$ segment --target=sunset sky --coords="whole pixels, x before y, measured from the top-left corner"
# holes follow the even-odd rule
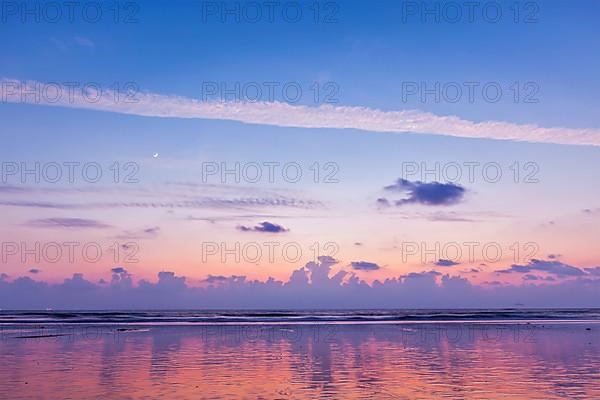
[[[322,2],[317,23],[310,3],[302,3],[303,17],[296,23],[287,22],[276,9],[273,22],[223,21],[220,15],[207,14],[201,3],[174,2],[166,9],[143,3],[131,11],[133,23],[115,23],[109,9],[98,22],[21,23],[20,18],[3,14],[0,66],[1,175],[0,190],[2,257],[0,286],[14,290],[35,280],[69,293],[65,279],[84,279],[96,288],[122,284],[134,289],[140,279],[156,283],[159,272],[174,272],[170,279],[185,277],[185,287],[240,285],[239,279],[289,282],[302,270],[315,286],[319,281],[316,271],[325,271],[327,285],[357,284],[421,278],[442,286],[454,277],[478,289],[518,292],[520,301],[534,300],[542,285],[547,296],[583,286],[591,293],[600,289],[599,223],[600,219],[600,121],[597,110],[600,106],[598,2],[576,9],[564,0],[538,10],[522,9],[516,24],[506,2],[502,20],[493,24],[476,13],[474,21],[423,23],[420,15],[407,15],[404,2],[349,2],[328,9]],[[257,84],[264,89],[258,102],[213,90],[222,84],[235,92],[237,82],[252,97]],[[81,252],[84,245],[99,244],[103,257],[93,263]],[[447,87],[446,95],[407,94],[423,83],[426,88]],[[80,94],[83,86],[103,88],[103,95],[94,103]],[[58,262],[50,262],[54,242],[64,251]],[[223,165],[231,170],[240,164],[239,183],[233,174],[221,175]],[[239,244],[240,263],[224,251]],[[485,98],[499,86],[503,94],[494,102]],[[456,84],[465,90],[457,101],[450,101]],[[65,88],[75,81],[78,85],[70,102]],[[56,87],[64,94],[60,101],[48,101]],[[469,100],[465,82],[475,83],[474,98]],[[60,165],[62,177],[53,183],[54,165]],[[296,87],[303,90],[296,103],[289,100]],[[261,166],[262,178],[252,181],[256,165]],[[22,172],[35,169],[39,163],[40,178]],[[98,168],[103,173],[96,183],[89,179]],[[67,243],[78,243],[69,261]],[[534,11],[536,23],[520,21]],[[315,267],[315,256],[332,256]],[[81,166],[95,162],[84,178]],[[275,98],[268,99],[267,85],[273,85]],[[255,261],[253,245],[263,252]],[[70,183],[67,164],[75,172]],[[273,261],[266,242],[274,246]],[[275,174],[268,181],[269,164]],[[459,165],[461,178],[453,179]]]

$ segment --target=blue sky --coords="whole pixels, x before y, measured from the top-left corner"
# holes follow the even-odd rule
[[[411,16],[403,23],[402,2],[351,2],[340,4],[336,23],[313,23],[309,3],[301,3],[306,17],[296,24],[286,23],[276,12],[274,24],[262,19],[260,23],[221,23],[221,18],[209,16],[206,23],[202,22],[201,2],[181,2],[140,4],[136,17],[139,23],[114,24],[105,8],[106,17],[95,24],[83,21],[55,23],[23,24],[10,19],[1,29],[13,39],[3,44],[4,54],[0,66],[6,76],[43,81],[62,80],[89,81],[109,85],[115,82],[136,82],[142,89],[158,93],[172,93],[199,98],[203,81],[247,82],[256,81],[304,82],[335,81],[340,89],[337,96],[342,104],[369,106],[384,109],[406,108],[399,93],[403,82],[499,82],[506,89],[515,82],[536,82],[539,87],[539,104],[514,104],[506,95],[498,104],[489,104],[483,101],[436,104],[432,101],[408,103],[425,110],[443,114],[455,114],[474,120],[495,119],[535,123],[548,126],[598,127],[592,111],[597,107],[597,80],[598,58],[597,27],[592,17],[599,6],[593,3],[580,7],[564,0],[541,5],[536,13],[537,23],[515,23],[508,2],[502,3],[503,17],[498,23],[489,23],[477,12],[473,24],[464,18],[458,23],[422,23],[419,16]],[[523,16],[533,11],[520,4]]]

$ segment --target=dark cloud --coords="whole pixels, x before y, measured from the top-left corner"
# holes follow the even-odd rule
[[[465,188],[459,185],[451,183],[441,183],[437,182],[427,183],[419,181],[413,182],[403,179],[399,179],[392,185],[387,186],[383,189],[390,192],[405,193],[408,197],[394,202],[395,205],[399,206],[407,204],[420,204],[434,206],[439,206],[452,205],[458,203],[463,200],[466,190]],[[378,199],[381,200],[389,201],[386,199]]]
[[[416,272],[412,272],[408,274],[400,276],[403,278],[406,279],[413,279],[430,278],[443,275],[439,272],[435,271],[431,270],[432,271]]]
[[[386,207],[390,206],[390,201],[385,198],[378,198],[376,201],[378,206],[382,207]]]
[[[41,270],[36,268],[31,268],[28,272],[32,274],[37,274],[41,273]]]
[[[351,262],[351,266],[354,270],[369,271],[373,271],[378,270],[381,268],[378,264],[370,262],[362,261],[357,261],[355,262]]]
[[[143,230],[143,232],[147,234],[154,235],[158,234],[158,233],[160,229],[157,225],[156,227],[148,228]]]
[[[44,219],[39,219],[28,222],[28,225],[37,227],[48,228],[62,228],[85,229],[101,229],[110,227],[110,225],[105,224],[95,220],[78,218],[48,218]]]
[[[130,289],[133,285],[133,280],[131,275],[125,268],[121,267],[116,267],[111,269],[112,275],[111,282],[111,286],[120,288],[121,290],[126,289]]]
[[[239,226],[238,229],[245,232],[254,231],[254,232],[273,233],[280,233],[287,232],[289,229],[277,224],[266,221],[264,221],[253,227],[243,226]]]
[[[558,261],[552,261],[533,259],[528,264],[524,265],[513,264],[509,269],[501,270],[496,272],[505,274],[512,273],[529,273],[534,271],[543,272],[561,277],[573,277],[582,276],[586,274],[582,269],[562,263]]]
[[[439,259],[438,261],[434,263],[436,266],[445,267],[449,267],[458,265],[461,263],[446,259]]]
[[[20,277],[10,281],[6,275],[0,275],[0,307],[6,309],[187,309],[202,307],[208,309],[276,309],[403,308],[494,308],[511,307],[515,304],[525,304],[529,307],[599,307],[600,279],[589,279],[591,275],[549,284],[538,280],[522,285],[505,284],[498,281],[486,282],[484,287],[472,284],[466,279],[433,271],[417,272],[368,284],[352,272],[342,271],[335,273],[331,270],[337,261],[329,257],[320,257],[317,262],[310,262],[294,271],[286,282],[270,278],[265,281],[252,280],[238,276],[209,276],[202,287],[190,286],[186,278],[169,271],[160,272],[156,281],[140,280],[135,284],[126,270],[116,266],[111,272],[113,280],[102,284],[94,283],[85,279],[82,274],[76,274],[59,284],[36,281],[29,277]]]

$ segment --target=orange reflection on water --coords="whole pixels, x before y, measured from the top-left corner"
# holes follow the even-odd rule
[[[202,326],[159,326],[131,332],[103,330],[102,334],[86,332],[85,338],[77,327],[73,335],[43,338],[16,338],[25,335],[21,332],[6,333],[1,341],[0,398],[155,398],[304,399],[327,398],[335,399],[400,398],[600,398],[600,325],[568,324],[525,327],[516,334],[514,325],[454,325],[378,325],[210,327]]]

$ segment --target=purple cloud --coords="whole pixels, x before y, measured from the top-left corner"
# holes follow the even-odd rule
[[[241,282],[245,281],[246,277],[247,276],[240,276],[234,275],[230,276],[216,275],[208,275],[208,277],[203,280],[203,282],[211,284],[221,284]]]
[[[440,259],[434,263],[434,265],[442,267],[449,267],[458,265],[461,263],[446,259]]]
[[[523,265],[514,264],[508,269],[496,271],[499,273],[507,274],[512,273],[529,273],[534,271],[543,272],[561,277],[569,277],[582,276],[587,274],[582,269],[562,263],[558,261],[552,261],[533,259],[527,264]]]
[[[145,228],[140,230],[132,231],[125,231],[121,234],[117,236],[117,239],[130,240],[152,239],[157,237],[160,231],[160,227],[156,226],[155,227]]]
[[[523,280],[528,281],[555,281],[555,279],[553,277],[549,276],[545,277],[531,274],[528,274],[523,276]]]
[[[151,202],[141,201],[122,202],[118,203],[111,202],[93,203],[62,203],[24,200],[0,201],[0,206],[73,210],[109,209],[116,208],[136,208],[165,209],[232,209],[285,207],[301,209],[311,209],[322,208],[323,204],[318,201],[289,198],[278,196],[277,197],[211,198],[205,198],[190,200],[164,201],[155,201]]]
[[[253,227],[243,226],[239,226],[238,229],[245,232],[254,231],[254,232],[273,233],[281,233],[289,231],[289,229],[277,224],[266,221],[264,221]]]
[[[385,190],[391,192],[406,193],[409,197],[394,202],[398,206],[409,204],[420,204],[432,206],[439,206],[452,205],[458,203],[463,200],[466,190],[465,188],[459,185],[451,183],[441,183],[437,182],[427,183],[419,181],[413,182],[403,179],[398,179],[393,185],[385,186]]]
[[[474,285],[464,278],[432,271],[414,272],[401,276],[367,283],[352,272],[332,270],[337,261],[330,257],[320,257],[317,262],[311,262],[293,271],[288,280],[282,281],[270,278],[265,281],[250,280],[243,276],[208,276],[203,287],[190,286],[186,278],[169,271],[159,272],[157,281],[140,280],[135,285],[130,274],[122,266],[111,269],[113,279],[103,284],[88,281],[80,274],[75,274],[61,283],[53,284],[22,277],[9,281],[5,275],[0,281],[0,307],[6,309],[44,309],[49,307],[56,309],[192,309],[200,307],[208,309],[269,309],[282,308],[299,309],[398,308],[511,307],[516,303],[529,307],[599,307],[600,279],[593,279],[587,276],[550,284],[537,280],[540,284],[529,283],[521,285],[506,284],[498,281],[486,282],[485,287]]]
[[[583,269],[589,274],[595,276],[600,276],[600,266],[595,266],[597,267],[585,268]]]
[[[28,222],[28,225],[37,227],[46,228],[61,228],[84,229],[103,229],[111,226],[94,220],[78,218],[47,218],[45,219],[39,219]]]
[[[351,266],[354,270],[367,271],[373,271],[378,270],[381,268],[378,264],[370,262],[362,261],[358,261],[356,262],[351,262]]]

